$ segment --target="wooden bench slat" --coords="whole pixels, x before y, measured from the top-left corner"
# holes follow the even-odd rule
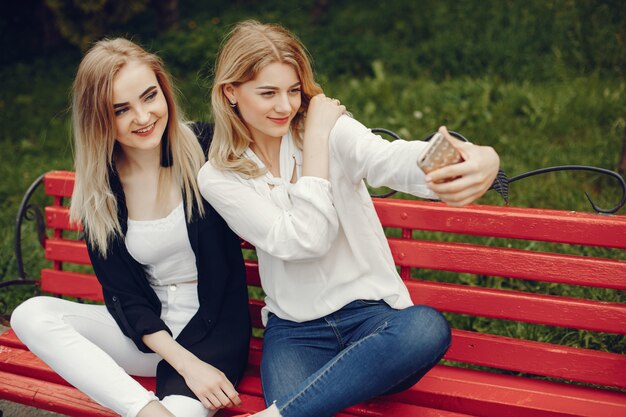
[[[79,241],[66,239],[48,238],[45,245],[45,256],[47,260],[74,263],[85,265],[90,265],[90,259],[87,250],[86,245],[84,241]]]
[[[451,346],[444,359],[489,367],[600,385],[610,387],[626,388],[626,355],[556,345],[552,344],[460,330],[454,329]]]
[[[391,396],[394,400],[413,403],[424,406],[485,416],[512,417],[522,416],[543,417],[586,416],[621,417],[626,415],[626,393],[509,375],[505,375],[441,365],[437,365],[419,382],[408,390]]]
[[[252,324],[252,327],[262,329],[263,325],[261,319],[261,311],[265,304],[262,300],[249,299],[249,308],[250,316]]]
[[[57,206],[47,206],[44,210],[45,217],[48,228],[75,231],[82,230],[82,225],[78,225],[73,223],[70,223],[69,218],[69,207]]]
[[[75,181],[75,173],[70,171],[52,171],[45,174],[44,181],[45,193],[48,195],[58,197],[71,197]]]
[[[0,343],[0,348],[2,351],[2,359],[0,362],[0,371],[9,372],[47,381],[52,383],[66,385],[71,385],[66,381],[35,355],[24,346],[14,333],[5,338],[3,334]],[[141,385],[150,390],[154,391],[156,387],[154,378],[148,377],[133,376]],[[8,339],[13,346],[8,346],[3,343]],[[17,344],[11,343],[15,338],[19,343]]]
[[[402,417],[406,416],[419,417],[473,417],[467,414],[447,411],[439,409],[434,409],[408,403],[385,401],[385,396],[377,399],[368,401],[348,408],[342,412],[335,415],[335,417],[365,416],[372,417],[388,417],[393,416]],[[260,377],[257,375],[246,375],[238,386],[238,391],[257,397],[262,397]]]
[[[9,329],[0,334],[0,346],[6,346],[16,348],[26,349],[25,345],[19,340],[12,329]]]
[[[2,361],[0,361],[0,371],[27,376],[35,379],[48,381],[57,384],[69,385],[64,379],[51,369],[36,356],[31,352],[27,350],[25,346],[22,348],[2,346]]]
[[[403,417],[407,416],[416,417],[474,417],[474,415],[424,407],[399,402],[385,401],[382,399],[376,399],[371,401],[353,406],[346,409],[346,416],[386,417],[391,416]]]
[[[249,286],[260,287],[261,283],[260,277],[258,269],[258,262],[251,260],[245,260],[246,278],[247,283]]]
[[[531,280],[626,290],[626,261],[570,255],[529,251],[516,249],[488,247],[463,243],[447,243],[417,240],[408,241],[390,237],[389,242],[394,259],[398,265],[429,269]]]
[[[84,273],[68,271],[62,271],[51,269],[42,269],[41,274],[41,279],[40,284],[42,291],[50,293],[103,302],[103,298],[102,289],[95,275]]]
[[[623,231],[626,226],[626,216],[605,216],[587,213],[569,212],[558,210],[472,205],[461,207],[449,207],[444,204],[420,201],[406,201],[395,199],[374,199],[374,205],[383,226],[433,231],[442,231],[463,234],[563,243],[626,249],[626,236]]]
[[[567,327],[620,334],[626,334],[626,304],[601,302],[557,296],[527,293],[509,290],[498,290],[464,285],[413,280],[405,281],[414,304],[425,304],[443,311],[455,313],[540,324]]]
[[[114,417],[116,414],[92,401],[89,397],[72,387],[56,384],[46,381],[0,371],[0,390],[3,399],[58,413],[80,417]]]

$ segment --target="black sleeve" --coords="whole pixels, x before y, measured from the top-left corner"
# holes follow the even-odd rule
[[[171,334],[170,330],[160,318],[160,301],[148,283],[143,266],[134,260],[127,251],[123,238],[115,237],[109,245],[106,258],[88,244],[88,251],[96,277],[102,286],[105,304],[108,310],[113,317],[124,334],[133,340],[138,349],[147,353],[154,352],[142,342],[142,336],[164,330]]]

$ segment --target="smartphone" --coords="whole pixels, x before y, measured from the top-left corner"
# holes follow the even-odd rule
[[[437,131],[429,141],[427,146],[417,159],[417,165],[426,173],[430,172],[445,166],[456,163],[461,162],[462,158],[459,152],[455,149],[447,138]]]

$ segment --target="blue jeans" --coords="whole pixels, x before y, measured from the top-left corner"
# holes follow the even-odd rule
[[[400,310],[391,309],[385,302],[356,300],[334,313],[322,318],[302,323],[291,322],[270,314],[265,332],[261,365],[261,375],[265,400],[268,406],[275,401],[282,417],[318,417],[331,416],[345,408],[379,395],[397,392],[410,387],[438,362],[447,350],[451,340],[450,328],[442,314],[428,306],[415,306]]]

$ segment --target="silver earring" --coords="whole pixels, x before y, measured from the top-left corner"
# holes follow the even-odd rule
[[[231,107],[234,108],[237,106],[237,103],[233,101],[231,101],[230,104]]]

